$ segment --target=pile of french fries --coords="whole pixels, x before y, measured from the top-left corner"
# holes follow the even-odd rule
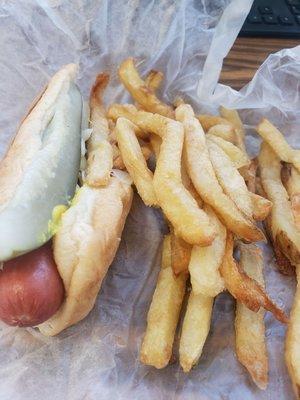
[[[256,222],[262,221],[273,245],[281,270],[288,274],[295,268],[300,275],[300,166],[300,151],[291,149],[279,131],[266,119],[261,122],[256,131],[264,139],[258,159],[251,160],[246,152],[244,127],[237,111],[220,107],[220,115],[195,115],[193,108],[179,98],[174,105],[167,105],[158,98],[156,92],[163,80],[162,72],[153,71],[143,80],[135,67],[133,59],[129,58],[122,63],[119,69],[120,80],[133,98],[134,104],[111,104],[107,111],[108,123],[98,145],[106,155],[109,147],[109,157],[99,155],[99,169],[103,179],[109,175],[112,166],[128,170],[138,193],[146,205],[161,208],[169,227],[169,234],[164,237],[161,266],[147,319],[147,326],[140,353],[140,362],[159,368],[165,367],[171,358],[174,339],[181,313],[184,313],[179,345],[179,362],[184,371],[188,372],[199,360],[209,331],[214,299],[221,291],[228,290],[236,300],[236,317],[235,322],[237,358],[248,371],[253,380],[259,388],[266,389],[268,381],[268,356],[265,339],[264,313],[267,309],[281,322],[288,323],[286,315],[267,295],[264,287],[262,250],[254,243],[267,240]],[[298,290],[290,320],[287,341],[286,358],[295,387],[300,384],[300,348],[296,336],[300,328],[300,290]],[[155,160],[155,169],[151,170],[147,163],[148,158]],[[184,296],[188,297],[186,309],[182,309]],[[99,79],[100,85],[103,80],[103,73]]]
[[[300,338],[300,290],[299,286],[300,272],[300,150],[291,148],[280,131],[266,119],[262,119],[256,130],[263,140],[258,158],[259,166],[259,171],[257,181],[257,187],[259,192],[264,194],[273,204],[272,212],[265,221],[265,227],[274,250],[278,267],[281,272],[288,275],[296,273],[298,285],[296,291],[287,331],[285,356],[287,365],[297,399],[300,398],[300,340],[298,334]]]

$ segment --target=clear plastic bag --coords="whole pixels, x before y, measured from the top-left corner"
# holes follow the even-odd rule
[[[155,67],[165,73],[164,85],[160,94],[170,101],[177,95],[182,95],[198,109],[216,111],[220,104],[241,109],[241,115],[249,128],[247,139],[249,151],[254,154],[257,150],[258,140],[251,129],[261,116],[265,115],[281,127],[292,144],[297,144],[297,125],[300,121],[299,78],[300,72],[300,48],[285,50],[269,57],[259,70],[251,83],[239,92],[217,83],[223,59],[233,42],[251,6],[251,0],[154,1],[138,0],[94,1],[31,0],[24,3],[0,1],[0,90],[2,110],[0,117],[0,154],[3,154],[30,102],[54,72],[64,63],[77,62],[80,66],[79,84],[86,97],[96,73],[104,69],[111,73],[111,85],[106,96],[107,101],[124,101],[127,95],[119,84],[116,71],[119,62],[127,56],[135,56],[142,74]],[[82,400],[169,399],[192,400],[291,398],[292,394],[283,356],[284,328],[270,315],[266,316],[267,336],[270,359],[270,382],[267,391],[260,391],[251,383],[247,373],[236,359],[234,348],[234,300],[227,294],[221,294],[215,302],[211,330],[198,366],[185,376],[177,362],[160,371],[139,364],[138,353],[146,321],[146,316],[159,268],[162,236],[166,229],[159,211],[145,207],[136,195],[119,250],[104,282],[95,307],[86,319],[53,338],[44,337],[34,329],[17,329],[0,324],[0,400],[21,399]],[[265,256],[267,288],[273,299],[288,311],[292,300],[294,279],[281,276],[274,267],[272,251],[266,246]]]

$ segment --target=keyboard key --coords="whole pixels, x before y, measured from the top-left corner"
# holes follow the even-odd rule
[[[261,14],[272,14],[273,12],[272,8],[271,8],[267,6],[259,6],[258,9]]]
[[[262,23],[262,19],[260,15],[256,14],[251,14],[247,17],[247,21],[251,24],[255,24]]]
[[[286,2],[287,4],[292,6],[293,5],[300,5],[300,0],[286,0]]]
[[[298,6],[293,6],[292,5],[291,10],[293,14],[300,15],[300,5]]]
[[[295,18],[297,23],[300,25],[300,15],[296,15]]]
[[[267,24],[275,25],[278,24],[276,17],[273,15],[264,15],[263,17],[263,21]]]
[[[294,23],[292,19],[287,16],[279,16],[278,19],[280,24],[283,25],[293,25],[293,23]]]

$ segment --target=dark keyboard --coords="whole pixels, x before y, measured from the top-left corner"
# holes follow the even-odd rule
[[[261,37],[294,38],[300,38],[300,0],[254,0],[251,10],[243,26],[239,35],[244,36],[253,37],[257,36]]]

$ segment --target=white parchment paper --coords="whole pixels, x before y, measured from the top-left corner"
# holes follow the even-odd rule
[[[128,55],[137,58],[142,74],[153,68],[161,69],[167,78],[160,94],[169,101],[179,94],[190,100],[197,109],[215,111],[220,104],[238,108],[249,129],[247,139],[250,153],[255,154],[259,145],[251,127],[265,114],[286,133],[289,141],[297,145],[300,116],[299,80],[300,76],[300,48],[285,50],[269,57],[259,70],[251,83],[239,92],[221,85],[216,86],[223,59],[233,43],[251,4],[250,0],[149,1],[137,0],[73,0],[0,1],[0,96],[1,100],[0,127],[0,158],[5,151],[21,119],[33,98],[57,69],[67,62],[77,62],[80,66],[79,85],[86,96],[97,72],[104,69],[111,73],[112,83],[106,97],[108,101],[124,100],[125,94],[117,80],[116,67]],[[252,384],[246,372],[236,359],[234,348],[234,302],[228,294],[220,294],[215,303],[211,330],[199,365],[186,376],[180,369],[177,362],[160,371],[141,365],[138,360],[138,352],[145,327],[146,315],[159,268],[162,235],[165,227],[157,210],[146,208],[136,195],[125,229],[120,248],[105,280],[94,309],[85,320],[54,338],[46,338],[33,329],[17,329],[0,324],[0,400],[62,400],[123,400],[173,399],[188,400],[291,399],[292,393],[283,358],[284,327],[270,315],[266,315],[267,336],[270,360],[270,384],[266,391],[261,391]],[[274,267],[272,249],[265,248],[265,272],[268,290],[274,300],[288,311],[290,307],[294,289],[294,279],[281,276]]]

